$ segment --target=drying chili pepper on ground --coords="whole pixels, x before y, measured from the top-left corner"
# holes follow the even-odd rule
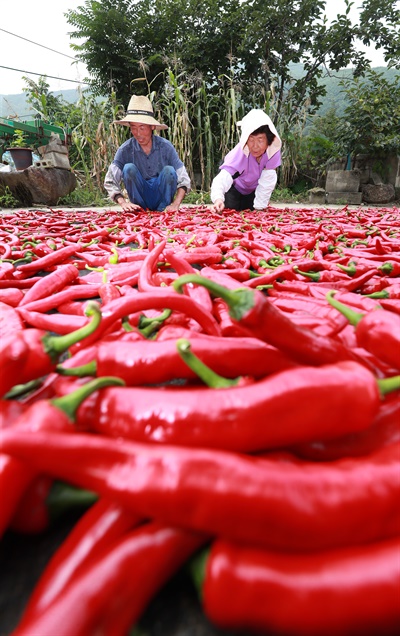
[[[400,586],[400,539],[395,539],[313,554],[291,554],[263,550],[219,540],[214,542],[206,561],[202,591],[202,600],[205,613],[213,623],[224,629],[247,629],[287,636],[335,636],[339,634],[356,635],[395,634],[400,622],[399,590]]]
[[[296,325],[273,305],[260,291],[241,288],[230,290],[199,275],[184,275],[177,279],[172,286],[179,292],[184,284],[191,283],[202,285],[207,288],[216,296],[221,298],[227,303],[232,319],[248,330],[249,334],[274,346],[281,350],[294,360],[300,363],[315,365],[322,365],[344,360],[354,359],[354,355],[337,341],[317,335],[311,330]]]
[[[223,449],[250,452],[319,439],[328,439],[369,427],[372,423],[380,404],[379,386],[383,391],[398,390],[400,386],[400,376],[377,381],[371,372],[357,363],[351,361],[319,367],[299,367],[279,372],[248,386],[231,387],[219,392],[216,398],[214,389],[203,387],[165,387],[161,397],[157,388],[147,387],[110,388],[86,401],[78,412],[77,425],[83,429],[93,430],[104,435],[141,441]],[[299,412],[299,401],[304,405]]]
[[[334,291],[327,294],[327,301],[348,319],[351,324],[355,326],[355,332],[357,340],[359,346],[364,348],[369,351],[395,369],[400,370],[400,316],[382,309],[373,310],[366,313],[357,313],[345,305],[334,298]]]
[[[323,465],[299,460],[283,461],[279,459],[253,458],[224,451],[184,448],[167,445],[158,446],[111,439],[99,435],[40,432],[29,435],[16,427],[3,432],[1,450],[54,477],[92,491],[120,503],[144,518],[153,518],[165,523],[249,544],[289,551],[316,551],[333,547],[357,545],[400,535],[400,510],[398,504],[399,495],[400,445],[396,444],[382,448],[366,457],[343,459]]]
[[[95,349],[95,357],[92,363],[86,363],[82,370],[83,374],[100,376],[113,375],[120,377],[128,386],[150,384],[158,384],[180,378],[192,379],[198,377],[181,359],[174,341],[170,340],[160,341],[150,341],[144,340],[140,342],[124,342],[120,348],[113,342],[99,342]],[[274,348],[253,338],[225,338],[213,336],[212,342],[198,333],[192,344],[193,352],[217,373],[229,377],[235,377],[240,374],[251,375],[257,378],[294,366],[290,359]],[[63,375],[77,375],[80,371],[80,367],[74,368],[70,364],[66,370],[63,365],[59,365],[56,370]]]
[[[89,304],[87,308],[87,315],[93,315],[92,321],[84,327],[66,336],[53,336],[41,330],[33,329],[24,329],[5,339],[0,344],[0,362],[3,372],[0,379],[0,395],[5,395],[15,384],[22,384],[45,375],[54,370],[61,354],[66,351],[75,343],[94,331],[100,325],[101,314],[96,304]]]
[[[42,636],[64,636],[93,634],[98,632],[122,635],[138,620],[149,602],[156,592],[171,576],[206,540],[202,535],[170,527],[153,521],[142,525],[104,548],[103,552],[69,583],[60,595],[40,613],[28,618],[13,632],[14,636],[38,634]]]

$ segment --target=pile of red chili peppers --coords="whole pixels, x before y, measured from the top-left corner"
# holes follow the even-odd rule
[[[295,209],[213,213],[204,206],[179,209],[179,213],[67,211],[20,211],[0,218],[0,354],[1,376],[0,532],[39,533],[49,528],[49,495],[62,488],[85,508],[76,525],[46,566],[12,636],[64,636],[127,635],[160,589],[185,564],[191,561],[205,614],[218,628],[270,635],[397,635],[400,625],[400,209]]]

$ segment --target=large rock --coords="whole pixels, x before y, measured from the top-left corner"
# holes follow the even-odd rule
[[[75,175],[69,170],[58,168],[47,168],[30,166],[27,170],[12,172],[0,172],[0,186],[8,186],[12,194],[22,205],[31,206],[34,204],[41,204],[51,206],[56,205],[61,197],[65,196],[72,192],[77,186],[77,181]]]
[[[395,200],[395,187],[391,184],[366,184],[362,186],[362,201],[369,203],[376,203],[378,204],[391,202],[391,201]]]

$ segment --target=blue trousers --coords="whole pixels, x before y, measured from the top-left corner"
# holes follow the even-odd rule
[[[177,174],[175,170],[172,166],[165,166],[158,176],[147,180],[145,180],[135,164],[129,163],[124,166],[122,173],[122,177],[131,202],[140,206],[144,209],[159,211],[164,210],[172,201],[176,192],[177,186]]]

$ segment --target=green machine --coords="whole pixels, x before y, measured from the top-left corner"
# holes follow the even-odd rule
[[[58,134],[63,144],[69,146],[71,142],[71,130],[68,128],[64,128],[43,122],[41,118],[36,118],[32,121],[17,121],[0,117],[0,153],[4,152],[7,147],[11,145],[16,131],[18,130],[23,132],[25,136],[25,144],[34,148],[45,145],[49,142],[52,133]]]

